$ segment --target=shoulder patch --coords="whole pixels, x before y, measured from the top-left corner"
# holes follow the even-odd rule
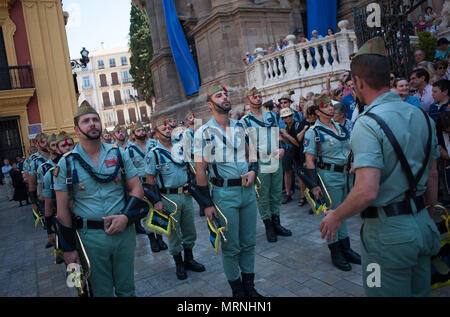
[[[304,138],[303,146],[306,147],[308,147],[310,143],[310,142],[309,138]]]
[[[59,166],[56,166],[54,169],[54,176],[57,177],[59,173]]]

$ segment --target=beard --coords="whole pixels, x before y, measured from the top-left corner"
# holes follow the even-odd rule
[[[92,140],[98,140],[101,136],[102,130],[101,128],[99,129],[94,128],[90,129],[87,133],[83,131],[80,127],[78,127],[81,133],[89,139]],[[98,132],[93,135],[92,134],[93,131]]]
[[[135,137],[136,139],[141,141],[145,140],[146,136],[146,135],[141,136],[135,135]]]
[[[228,101],[221,103],[223,104],[218,104],[211,100],[212,104],[213,104],[215,109],[220,113],[228,114],[231,109],[231,103]]]

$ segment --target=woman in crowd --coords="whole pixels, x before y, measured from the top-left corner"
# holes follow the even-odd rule
[[[335,112],[333,118],[335,122],[340,124],[340,125],[345,127],[349,133],[352,129],[352,125],[351,121],[347,118],[347,110],[346,105],[340,102],[338,103],[333,105]]]
[[[23,207],[22,201],[26,201],[27,205],[30,204],[28,200],[28,196],[26,190],[26,186],[24,182],[22,177],[22,173],[18,168],[16,163],[13,163],[12,166],[10,173],[12,179],[12,183],[14,188],[14,193],[13,198],[14,200],[19,202],[19,207]]]
[[[445,38],[440,38],[437,42],[437,49],[435,53],[434,59],[441,59],[448,60],[448,58],[450,55],[450,48],[449,46],[450,42]]]
[[[427,27],[427,23],[423,15],[420,15],[418,18],[418,22],[415,26],[415,31],[417,36],[418,34],[418,33],[426,31]]]
[[[404,78],[400,78],[395,81],[394,86],[396,90],[396,92],[401,96],[402,100],[415,106],[419,108],[421,108],[420,100],[416,97],[410,95],[409,92],[410,88],[408,80]]]
[[[448,61],[444,59],[438,59],[434,64],[435,76],[430,80],[430,84],[432,84],[442,79],[450,80],[450,73],[448,69]]]
[[[334,101],[341,102],[341,101],[343,97],[343,89],[341,89],[337,88],[337,89],[332,90],[331,99]]]

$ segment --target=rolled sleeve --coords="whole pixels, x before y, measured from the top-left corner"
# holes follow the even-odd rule
[[[145,161],[145,170],[146,174],[153,175],[153,176],[156,175],[156,163],[154,157],[155,154],[153,152],[155,151],[150,151],[146,154]]]
[[[43,182],[43,186],[42,195],[44,198],[52,198],[51,179],[51,174],[53,171],[54,170],[49,170],[44,176]]]
[[[309,128],[305,133],[303,141],[304,153],[307,153],[313,155],[317,155],[317,152],[315,138],[315,133],[312,128]]]
[[[54,178],[54,190],[57,191],[68,191],[68,187],[66,183],[67,173],[66,167],[66,163],[67,157],[62,157],[58,163],[57,166],[58,172],[56,176]]]
[[[354,156],[354,168],[372,167],[382,169],[384,166],[381,140],[381,136],[377,132],[376,128],[374,128],[375,121],[371,122],[365,117],[361,117],[356,122],[353,128],[351,139],[351,146]]]

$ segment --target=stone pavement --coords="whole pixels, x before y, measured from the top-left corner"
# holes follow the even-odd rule
[[[352,265],[353,269],[349,272],[343,272],[333,267],[326,243],[321,239],[318,229],[320,219],[308,214],[308,206],[297,208],[298,190],[293,201],[282,206],[281,223],[293,232],[293,237],[279,237],[278,243],[267,243],[263,222],[258,218],[257,233],[255,280],[256,288],[263,296],[284,297],[336,297],[363,296],[361,265]],[[53,258],[50,254],[51,250],[44,247],[47,241],[46,234],[40,227],[34,231],[30,205],[19,209],[16,202],[8,202],[0,186],[0,268],[0,297],[68,297],[77,296],[76,290],[66,287],[65,264],[56,265]],[[231,297],[231,291],[223,272],[220,258],[216,256],[209,242],[205,218],[200,218],[196,209],[197,242],[194,251],[195,259],[206,266],[206,271],[202,273],[188,271],[188,279],[180,281],[176,278],[173,260],[167,250],[156,253],[151,252],[148,239],[145,235],[138,235],[135,262],[135,279],[137,296],[142,297],[158,296],[171,297]],[[347,221],[353,250],[359,251],[359,229],[362,222],[358,215]],[[435,297],[450,297],[450,285],[433,291],[431,295]]]

